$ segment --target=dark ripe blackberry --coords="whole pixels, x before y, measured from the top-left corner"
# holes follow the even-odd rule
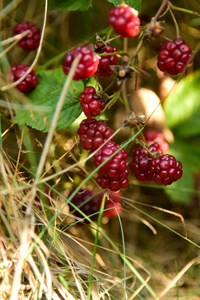
[[[132,160],[129,166],[130,169],[137,179],[141,181],[147,181],[152,180],[152,175],[149,170],[150,162],[153,158],[153,156],[144,148],[138,148],[134,150],[132,154]],[[160,154],[161,154],[161,151],[159,147],[158,143],[152,143],[148,148],[148,149],[153,155]]]
[[[23,21],[15,26],[13,29],[14,36],[15,35],[25,32],[26,30],[30,30],[30,33],[29,33],[23,38],[18,42],[18,45],[25,50],[29,51],[37,49],[39,45],[41,36],[40,31],[33,22],[29,21]]]
[[[73,212],[73,215],[79,218],[84,218],[84,216],[76,210],[77,209],[72,206],[72,203],[82,211],[82,212],[93,220],[97,217],[97,214],[93,216],[90,215],[97,213],[99,210],[99,195],[95,196],[95,195],[94,191],[87,189],[80,189],[78,193],[72,198],[69,204],[69,208],[70,212]],[[87,201],[87,200],[92,197],[93,197],[91,200]],[[72,191],[69,196],[74,192],[75,191]],[[87,222],[86,218],[84,221]]]
[[[129,182],[128,177],[129,173],[126,165],[126,161],[128,156],[126,150],[122,149],[113,157],[105,164],[100,168],[98,172],[97,183],[103,188],[107,188],[111,190],[112,191],[117,191],[127,186]],[[94,163],[96,167],[97,167],[106,160],[120,148],[120,145],[116,144],[112,141],[110,141],[103,147],[94,155],[95,159]]]
[[[140,19],[137,17],[138,13],[136,10],[129,6],[124,4],[118,6],[111,9],[109,13],[109,21],[110,25],[114,28],[115,32],[123,37],[133,37],[139,34],[140,30]]]
[[[167,154],[163,155],[159,157],[153,158],[151,162],[150,163],[149,170],[151,174],[152,180],[158,183],[160,183],[165,185],[169,185],[176,181],[182,177],[182,166],[181,162],[176,160],[174,156]]]
[[[95,54],[92,51],[92,50],[85,46],[78,46],[65,54],[63,61],[63,70],[66,75],[68,75],[71,68],[73,62],[76,57],[80,57],[80,60],[76,69],[75,74],[73,78],[73,80],[77,81],[78,80],[84,80],[92,76],[97,70],[99,63],[99,57]]]
[[[24,80],[19,83],[16,87],[17,89],[26,94],[28,93],[35,88],[38,83],[38,78],[35,73],[34,70],[30,70],[32,71],[24,78]],[[20,79],[25,73],[29,68],[29,66],[21,64],[17,65],[10,68],[10,72],[9,76],[12,81],[16,81]]]
[[[161,48],[158,55],[158,60],[157,65],[160,70],[164,72],[165,71],[169,73],[171,75],[176,75],[179,73],[183,72],[183,71],[191,56],[191,50],[189,46],[187,45],[183,39],[179,38],[172,41],[165,41],[161,47]]]
[[[87,86],[84,90],[79,96],[79,99],[81,106],[82,109],[87,118],[91,118],[99,115],[101,112],[105,107],[105,101],[103,100],[101,95],[96,93],[96,90],[91,86]]]
[[[118,63],[118,59],[116,55],[110,55],[106,56],[101,56],[98,68],[96,74],[102,77],[108,77],[113,74],[114,71],[109,67],[112,65],[117,65]],[[117,48],[109,45],[108,45],[102,49],[100,53],[102,54],[109,53],[117,52],[118,51]]]
[[[90,118],[92,119],[84,119],[81,123],[78,130],[78,134],[82,143],[82,145],[83,149],[88,150],[94,151],[100,147],[103,143],[107,141],[107,139],[113,135],[113,131],[108,126],[107,127],[103,121],[98,121],[95,119]]]

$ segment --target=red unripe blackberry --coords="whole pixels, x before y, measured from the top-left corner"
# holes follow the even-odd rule
[[[126,164],[126,160],[128,156],[126,150],[122,149],[113,157],[105,164],[102,166],[98,172],[98,176],[96,180],[99,185],[103,188],[107,188],[111,190],[112,191],[117,191],[121,189],[121,188],[125,188],[128,184],[128,178],[127,178],[129,174]],[[101,163],[105,161],[114,153],[120,148],[120,145],[116,144],[112,141],[110,141],[103,147],[94,155],[95,159],[94,163],[97,168]]]
[[[96,119],[90,118],[92,119],[84,119],[81,123],[78,130],[78,134],[82,143],[82,148],[86,150],[89,150],[94,151],[100,147],[111,135],[112,137],[113,131],[102,121],[97,121]]]
[[[191,50],[189,46],[187,45],[183,39],[179,38],[172,41],[165,41],[161,47],[161,48],[158,55],[158,60],[157,65],[160,70],[164,72],[165,71],[169,73],[171,75],[176,75],[179,73],[183,72],[183,71],[191,56]]]
[[[98,68],[96,74],[102,77],[108,77],[113,74],[113,70],[110,67],[110,65],[117,65],[118,63],[118,59],[116,55],[110,55],[106,56],[101,56]],[[108,45],[102,49],[100,53],[111,53],[119,51],[116,49],[118,48]]]
[[[152,178],[152,180],[158,183],[161,183],[165,185],[169,185],[176,181],[182,177],[182,166],[181,162],[176,160],[174,156],[167,154],[163,155],[159,157],[153,158],[151,162],[150,163],[149,170],[151,174]]]
[[[32,71],[25,77],[25,79],[16,86],[20,91],[24,93],[28,93],[33,89],[35,88],[38,83],[38,78],[35,73],[34,70],[30,70]],[[21,64],[15,66],[12,66],[10,69],[11,74],[9,76],[12,81],[16,81],[20,79],[25,73],[29,68],[29,66]]]
[[[22,33],[27,30],[30,30],[30,32],[22,39],[18,42],[19,46],[25,50],[26,50],[30,51],[38,48],[40,42],[40,38],[41,36],[40,31],[33,22],[29,21],[23,21],[15,26],[13,29],[14,36],[15,35]]]
[[[84,90],[79,96],[79,100],[81,105],[82,110],[86,116],[86,117],[91,118],[99,115],[101,112],[105,107],[105,101],[103,100],[101,95],[96,93],[96,90],[91,86],[86,86]]]
[[[65,54],[63,61],[63,70],[66,75],[68,75],[73,62],[76,57],[80,57],[80,60],[76,69],[75,74],[73,78],[73,80],[84,80],[93,75],[97,70],[99,63],[99,58],[97,55],[92,52],[92,50],[85,46],[78,46]]]
[[[80,213],[73,207],[71,203],[72,203],[81,210],[81,211],[92,219],[95,219],[97,215],[91,216],[93,214],[98,212],[99,210],[99,196],[95,196],[95,194],[92,190],[86,189],[80,189],[78,193],[72,198],[70,203],[69,204],[69,208],[70,212],[73,212],[74,216],[81,218],[84,218],[84,216]],[[93,197],[91,200],[87,201],[88,199],[92,197],[93,195]],[[69,196],[71,195],[73,191],[72,191]],[[86,222],[88,221],[86,220],[85,220]]]
[[[138,148],[134,150],[132,154],[132,160],[129,166],[131,168],[130,169],[137,179],[141,181],[145,181],[152,180],[152,175],[149,170],[150,162],[153,158],[153,156],[144,148]],[[158,143],[152,143],[148,148],[149,151],[154,155],[161,153]]]
[[[120,196],[122,196],[120,192],[118,191],[119,192],[111,193],[106,193],[105,205],[104,206],[103,217],[106,217],[110,219],[116,216],[122,212],[122,207],[121,200]],[[104,194],[100,197],[99,205],[101,206],[101,204]],[[99,208],[100,210],[100,207]]]
[[[151,145],[151,144],[156,142],[158,144],[159,148],[161,154],[165,154],[167,153],[169,148],[169,144],[166,142],[162,133],[158,131],[151,129],[147,129],[149,130],[143,131],[143,133],[147,146]],[[139,137],[140,140],[143,140],[141,139],[143,138]]]
[[[136,10],[131,7],[123,4],[118,6],[111,9],[109,13],[109,21],[110,25],[114,28],[115,32],[123,37],[133,37],[139,34],[140,30],[140,19],[137,17],[138,13]]]

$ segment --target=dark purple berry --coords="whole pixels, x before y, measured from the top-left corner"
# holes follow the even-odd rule
[[[74,205],[80,209],[85,215],[89,216],[92,220],[96,218],[97,215],[91,216],[94,214],[98,212],[99,210],[99,194],[97,197],[94,192],[94,191],[87,189],[81,189],[71,200],[69,204],[69,208],[70,212],[73,212],[73,215],[79,218],[84,218],[84,216],[72,205]],[[72,191],[69,196],[71,195],[73,191]],[[89,198],[94,197],[91,199]],[[86,222],[88,221],[86,220],[85,220]]]
[[[33,89],[35,88],[38,83],[38,78],[35,73],[34,70],[30,70],[32,71],[24,78],[24,80],[17,85],[17,89],[24,93],[28,93]],[[29,68],[29,66],[21,64],[17,65],[10,68],[10,73],[12,73],[8,76],[10,77],[12,81],[16,81],[20,79],[25,73]]]
[[[23,38],[18,42],[19,46],[25,50],[29,51],[37,49],[39,45],[41,36],[40,31],[33,22],[29,21],[23,21],[15,26],[13,29],[14,36],[15,35],[25,32],[26,30],[30,30],[30,32]]]

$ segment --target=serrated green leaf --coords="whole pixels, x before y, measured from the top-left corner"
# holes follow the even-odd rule
[[[200,170],[200,146],[196,144],[189,143],[188,140],[175,138],[175,143],[170,146],[169,150],[169,154],[172,154],[176,159],[182,163],[183,168],[183,175],[181,179],[173,183],[166,191],[166,192],[170,197],[173,201],[181,202],[186,204],[190,202],[192,194],[192,189],[195,194],[194,185],[194,177],[196,172]]]
[[[141,6],[141,0],[127,0],[123,1],[126,2],[124,3],[132,7],[138,11],[140,10]],[[121,0],[107,0],[110,2],[114,4],[114,6],[120,5],[122,2]]]
[[[164,104],[164,109],[168,126],[173,130],[177,130],[183,134],[188,125],[187,131],[187,135],[186,133],[185,136],[193,133],[195,134],[200,133],[200,128],[199,124],[195,129],[194,127],[197,123],[199,119],[199,114],[198,112],[200,108],[199,94],[200,92],[200,71],[188,76],[181,80],[178,85],[174,91],[166,100]]]
[[[52,70],[47,71],[41,70],[37,73],[39,80],[37,87],[29,94],[29,98],[34,109],[25,110],[25,109],[17,113],[13,120],[14,123],[25,124],[34,128],[45,132],[49,130],[51,122],[56,106],[64,85],[67,76],[63,73],[62,69],[58,69]],[[83,91],[84,87],[84,81],[72,81],[69,88],[68,92],[57,123],[56,130],[62,130],[68,127],[82,112],[78,98],[79,94]]]
[[[48,9],[52,9],[65,10],[73,11],[77,10],[84,11],[88,10],[89,8],[92,4],[92,0],[58,0],[60,1],[54,0],[49,0],[48,3]]]

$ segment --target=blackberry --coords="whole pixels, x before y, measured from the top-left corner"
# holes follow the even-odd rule
[[[105,164],[100,168],[98,172],[98,176],[96,180],[99,185],[103,188],[107,188],[111,190],[112,191],[117,191],[127,186],[129,182],[128,178],[127,178],[129,174],[126,164],[127,154],[126,150],[122,149],[113,157]],[[94,163],[96,167],[97,167],[106,160],[115,152],[120,148],[120,145],[116,144],[112,141],[110,141],[103,147],[94,155],[95,159]]]
[[[98,121],[95,119],[90,118],[92,119],[84,119],[81,123],[78,130],[78,134],[82,143],[82,145],[83,149],[88,150],[94,151],[100,147],[111,135],[112,137],[113,131],[102,121]]]
[[[174,156],[167,154],[163,155],[159,157],[153,158],[151,162],[150,163],[149,170],[151,174],[152,180],[158,183],[161,183],[165,185],[169,185],[181,178],[183,173],[182,170],[182,166],[181,162],[176,160]]]
[[[37,49],[39,45],[41,36],[40,31],[33,22],[29,21],[23,21],[15,26],[13,29],[14,36],[15,35],[22,33],[27,30],[30,30],[30,32],[23,38],[18,42],[18,45],[25,50],[29,51]]]
[[[105,107],[105,101],[103,100],[101,95],[96,93],[96,90],[91,86],[87,86],[84,90],[79,96],[79,99],[81,106],[82,109],[87,118],[91,118],[95,116],[98,116]]]
[[[171,75],[176,75],[179,73],[183,72],[183,71],[191,56],[191,50],[189,46],[187,45],[183,39],[179,38],[172,41],[165,41],[161,47],[161,48],[158,55],[158,60],[157,65],[160,70],[164,72],[165,71],[169,73]]]
[[[102,77],[108,77],[113,74],[113,70],[110,67],[110,65],[117,65],[118,63],[118,59],[116,55],[109,55],[107,56],[101,56],[101,57],[98,68],[96,74]],[[111,53],[119,51],[116,49],[118,48],[108,45],[102,49],[100,53]]]
[[[144,148],[138,148],[134,150],[132,154],[132,160],[129,166],[130,169],[137,179],[141,181],[147,181],[152,180],[152,175],[150,171],[149,170],[150,162],[153,158],[153,156],[149,154],[147,150]],[[152,143],[148,148],[148,150],[154,155],[159,154],[161,153],[158,143]]]
[[[33,89],[35,88],[38,83],[38,78],[35,73],[34,70],[30,70],[32,71],[24,78],[24,80],[17,85],[17,89],[26,94],[27,93],[28,93]],[[29,66],[21,64],[17,65],[10,68],[10,72],[9,76],[12,81],[16,81],[20,79],[25,73],[29,68]]]
[[[70,203],[69,204],[69,208],[70,212],[73,212],[73,215],[79,218],[84,218],[82,214],[77,211],[72,205],[73,204],[80,209],[83,213],[91,218],[91,220],[94,220],[95,219],[97,215],[91,216],[93,214],[98,212],[99,210],[99,196],[95,196],[95,195],[94,191],[87,189],[80,189],[78,193],[72,198]],[[87,200],[92,197],[93,197],[91,200],[87,201]],[[72,191],[69,196],[74,192]],[[83,220],[86,222],[87,222],[87,220]]]
[[[63,70],[66,75],[68,75],[73,62],[76,57],[80,57],[80,60],[76,69],[75,74],[73,78],[73,80],[77,81],[78,80],[84,80],[91,76],[97,71],[99,63],[99,57],[91,51],[88,47],[84,46],[78,46],[65,54],[63,61]]]
[[[133,37],[139,34],[140,30],[140,20],[137,16],[138,12],[130,6],[122,4],[118,6],[111,9],[109,13],[109,21],[110,25],[114,28],[115,32],[123,37]]]

